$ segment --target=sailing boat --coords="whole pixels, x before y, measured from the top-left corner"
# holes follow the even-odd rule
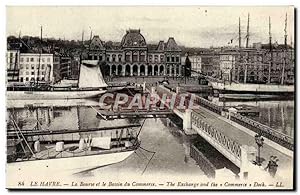
[[[101,94],[105,93],[108,85],[105,82],[101,72],[97,61],[93,61],[83,60],[80,67],[80,72],[78,84],[78,87],[73,87],[70,85],[47,85],[43,87],[33,86],[15,86],[13,85],[7,86],[6,96],[8,100],[23,100],[56,99],[76,99],[97,97]]]
[[[13,181],[13,179],[19,176],[30,175],[33,169],[39,171],[42,175],[47,173],[68,175],[90,170],[120,162],[124,160],[132,154],[139,148],[140,144],[138,137],[139,133],[142,129],[141,124],[133,124],[114,126],[101,127],[97,128],[84,128],[79,125],[77,129],[65,129],[51,130],[43,129],[41,123],[37,119],[36,128],[32,130],[21,129],[12,114],[10,117],[10,124],[14,128],[7,131],[7,164],[6,168],[8,177],[12,177],[7,181]],[[77,107],[78,117],[80,114]],[[85,111],[82,115],[87,115]],[[140,128],[139,130],[135,128]]]
[[[37,82],[26,85],[23,83],[7,83],[7,87],[6,96],[8,100],[36,100],[69,99],[76,99],[97,97],[101,94],[105,93],[108,86],[104,80],[103,76],[101,72],[100,67],[97,60],[81,60],[80,67],[80,71],[78,83],[78,87],[73,87],[72,85],[60,84],[51,85],[48,83],[37,80]],[[38,78],[41,59],[42,49],[42,25],[41,28],[41,36],[40,38],[41,42],[39,55]],[[50,76],[50,72],[48,72],[47,76]]]
[[[250,62],[243,63],[239,62],[238,67],[240,69],[240,65],[244,65],[245,69],[244,78],[244,83],[234,82],[229,81],[229,84],[224,81],[216,81],[210,78],[209,83],[212,87],[215,93],[220,95],[218,96],[222,98],[235,99],[247,99],[266,98],[266,99],[270,98],[285,97],[289,98],[293,98],[294,92],[295,90],[294,85],[290,85],[284,84],[284,76],[285,66],[282,67],[281,84],[270,84],[271,64],[273,63],[272,52],[271,26],[270,17],[269,19],[269,34],[271,57],[269,68],[269,76],[268,80],[269,80],[267,84],[261,84],[247,83],[247,67]],[[242,50],[246,52],[251,51],[251,48],[248,48],[249,40],[249,15],[248,13],[247,36],[246,48]],[[239,23],[239,54],[241,51],[241,41],[240,20]],[[287,17],[286,15],[285,28],[285,48],[287,48],[286,38],[287,36],[286,32],[287,24]],[[284,57],[283,64],[284,66],[286,63],[286,57]],[[238,74],[240,74],[240,70],[238,70]]]

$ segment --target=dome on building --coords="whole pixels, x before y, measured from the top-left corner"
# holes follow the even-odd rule
[[[133,29],[129,29],[126,33],[122,39],[121,44],[122,47],[147,47],[145,39],[142,34],[141,34],[139,29],[137,30]]]

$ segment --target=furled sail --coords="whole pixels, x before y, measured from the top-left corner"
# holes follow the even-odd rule
[[[99,66],[98,63],[98,61],[86,60],[84,61],[82,61],[80,68],[79,83],[78,84],[79,88],[89,88],[91,87],[96,88],[100,88],[107,87],[107,85],[105,82]]]

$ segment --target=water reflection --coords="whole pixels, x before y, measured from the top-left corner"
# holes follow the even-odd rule
[[[227,107],[232,107],[242,105],[246,105],[253,106],[257,107],[259,111],[259,115],[257,116],[248,116],[251,118],[261,123],[271,127],[283,133],[293,137],[294,135],[294,102],[293,100],[271,101],[220,101],[219,98],[209,96],[209,100],[215,103],[220,106]]]
[[[179,127],[175,126],[172,121],[166,122],[170,119],[147,119],[139,137],[142,147],[155,153],[144,174],[175,174],[204,175],[200,168],[196,165],[194,161],[189,158],[190,138],[179,131]],[[23,103],[23,107],[19,106],[16,108],[10,107],[7,109],[8,115],[13,115],[22,130],[23,129],[29,130],[36,127],[38,120],[40,123],[42,129],[54,130],[65,129],[85,129],[103,127],[117,126],[135,123],[142,123],[145,119],[133,119],[103,120],[96,117],[96,112],[91,106],[98,109],[98,99],[92,102],[82,102],[78,105],[71,105],[69,102],[64,105],[56,105],[54,104],[48,105],[44,102],[43,105],[32,105]],[[121,174],[128,173],[132,174],[133,173],[142,174],[150,158],[150,154],[140,149],[136,153],[132,155],[124,161],[110,166],[104,167],[98,170],[94,170],[92,175],[88,174],[88,176],[101,174],[105,173],[109,174],[113,173],[117,177]],[[8,129],[13,129],[12,125],[8,124]]]

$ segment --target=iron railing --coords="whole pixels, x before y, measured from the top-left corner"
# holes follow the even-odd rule
[[[241,145],[235,141],[230,138],[229,138],[221,132],[207,123],[201,119],[199,114],[193,111],[192,114],[192,124],[194,125],[202,131],[208,136],[210,137],[219,144],[225,149],[229,152],[235,157],[239,159],[241,158]]]
[[[275,142],[288,149],[293,151],[294,149],[294,142],[293,138],[270,127],[262,124],[258,122],[247,117],[245,117],[239,114],[232,113],[230,117],[230,121],[231,120],[265,137]]]

